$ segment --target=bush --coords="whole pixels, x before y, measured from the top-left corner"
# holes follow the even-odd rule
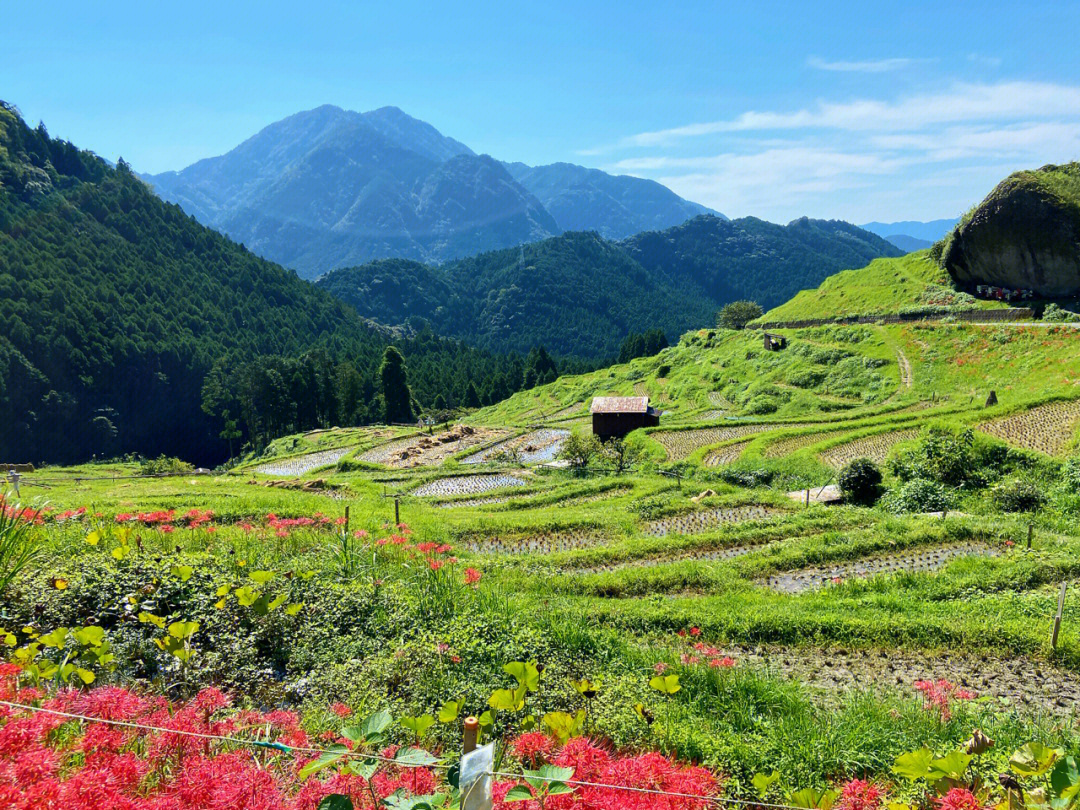
[[[1055,303],[1048,304],[1043,312],[1042,317],[1043,321],[1058,322],[1073,322],[1078,319],[1076,314],[1067,310],[1063,309]]]
[[[773,413],[778,409],[778,404],[775,399],[767,395],[762,394],[754,397],[746,404],[745,409],[746,413],[758,415]]]
[[[854,503],[871,504],[878,499],[881,490],[882,474],[876,464],[868,458],[857,458],[846,465],[841,471],[838,478],[838,484],[846,499]]]
[[[971,428],[956,428],[935,425],[926,429],[918,441],[908,447],[900,447],[889,463],[890,471],[902,480],[924,479],[938,482],[953,487],[977,487],[985,485],[987,478],[996,476],[1008,459],[1008,448],[1002,445],[977,438]]]
[[[749,322],[759,318],[763,315],[763,309],[754,301],[735,301],[724,306],[718,314],[718,327],[736,330],[742,330]]]
[[[581,470],[587,468],[600,452],[600,444],[597,438],[592,434],[584,435],[577,433],[572,433],[565,441],[559,454],[560,458],[566,460],[572,469]]]
[[[1067,460],[1063,466],[1062,471],[1063,481],[1067,490],[1075,494],[1080,494],[1080,456],[1073,456]]]
[[[149,459],[142,462],[140,470],[141,474],[148,475],[181,474],[190,472],[195,468],[191,464],[174,457],[167,457],[162,455],[155,459]]]
[[[881,500],[881,506],[887,511],[897,514],[942,511],[951,507],[951,500],[947,490],[940,482],[919,478],[914,478],[887,492]]]
[[[1025,480],[1011,480],[998,485],[993,492],[993,499],[998,508],[1005,512],[1030,512],[1039,509],[1046,501],[1046,497],[1040,489],[1032,482]]]

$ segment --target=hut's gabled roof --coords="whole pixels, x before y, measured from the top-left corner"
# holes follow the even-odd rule
[[[650,409],[648,403],[650,399],[646,396],[623,397],[603,396],[593,398],[590,408],[590,413],[648,413]]]

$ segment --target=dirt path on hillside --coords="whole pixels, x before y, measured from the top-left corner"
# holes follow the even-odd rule
[[[896,350],[898,363],[901,379],[901,385],[906,388],[911,388],[913,381],[911,364],[901,348],[897,347]]]

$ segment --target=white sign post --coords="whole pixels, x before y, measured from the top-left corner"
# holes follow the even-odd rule
[[[493,805],[491,771],[494,763],[494,743],[489,743],[463,755],[460,765],[459,787],[461,795],[461,810],[492,810]]]

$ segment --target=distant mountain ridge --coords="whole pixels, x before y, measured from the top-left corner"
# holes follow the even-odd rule
[[[652,180],[618,176],[566,163],[539,167],[499,163],[391,106],[360,114],[327,104],[272,123],[223,156],[204,159],[182,170],[143,176],[165,200],[177,203],[199,221],[220,230],[260,255],[295,269],[309,279],[331,269],[387,256],[437,262],[543,239],[570,230],[594,230],[609,238],[622,238],[643,230],[665,228],[711,210],[687,201]]]
[[[899,255],[903,252],[877,236],[844,222],[800,219],[784,226],[752,218],[729,220],[703,214],[672,228],[638,234],[622,241],[607,241],[595,232],[571,232],[528,245],[489,252],[435,266],[407,260],[380,260],[357,267],[334,270],[317,280],[317,285],[355,307],[361,315],[393,326],[420,318],[438,331],[489,349],[523,351],[540,344],[559,354],[599,360],[613,358],[626,334],[661,327],[671,341],[687,330],[712,323],[717,309],[732,300],[751,298],[767,308],[778,305],[802,289],[814,287],[838,269],[862,267],[877,257]]]
[[[889,223],[873,221],[858,226],[887,239],[893,236],[906,236],[931,243],[938,241],[954,228],[960,219],[958,218],[927,221],[901,221]]]

